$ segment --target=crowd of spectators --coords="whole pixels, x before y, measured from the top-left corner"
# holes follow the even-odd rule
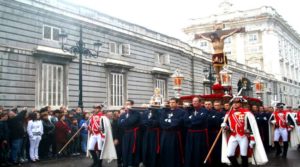
[[[53,110],[49,105],[39,110],[34,109],[30,111],[26,108],[19,109],[15,107],[11,109],[7,109],[0,106],[0,166],[7,166],[21,164],[27,162],[34,163],[41,160],[69,156],[85,155],[86,153],[88,134],[88,120],[92,113],[93,112],[87,110],[82,113],[81,108],[77,107],[76,109],[68,110],[63,106],[59,109]],[[66,148],[59,152],[74,134],[75,136],[70,142]],[[76,134],[75,133],[81,128],[80,132]]]

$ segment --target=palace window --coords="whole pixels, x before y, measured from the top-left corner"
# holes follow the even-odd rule
[[[207,47],[207,41],[201,41],[200,43],[200,47],[203,48],[203,47]]]
[[[42,66],[42,76],[41,85],[40,106],[47,106],[49,105],[54,107],[58,107],[64,104],[64,94],[65,90],[64,85],[64,69],[62,65],[50,64],[43,63]]]
[[[110,76],[110,105],[115,107],[122,106],[124,103],[124,98],[125,100],[124,93],[124,74],[120,73],[115,73],[111,72],[109,78]]]
[[[156,53],[155,58],[155,63],[161,65],[169,65],[170,63],[170,58],[169,54]]]
[[[166,80],[164,79],[156,79],[156,81],[155,88],[159,88],[160,89],[160,93],[163,97],[165,100],[167,97],[167,93]]]
[[[59,41],[59,38],[60,28],[55,27],[47,25],[43,25],[43,39],[51,40],[55,41]]]
[[[258,34],[256,33],[252,34],[249,34],[248,38],[250,43],[256,43],[258,40]]]
[[[121,55],[126,56],[130,55],[131,51],[130,53],[130,44],[122,44],[114,42],[109,42],[109,53],[115,55]]]

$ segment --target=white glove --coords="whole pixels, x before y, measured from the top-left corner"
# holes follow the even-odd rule
[[[251,140],[249,144],[249,147],[253,149],[256,143],[254,140]]]
[[[288,131],[292,131],[294,128],[293,124],[292,126],[291,124],[288,128]]]
[[[276,124],[276,120],[272,120],[271,122],[272,124]]]
[[[221,128],[226,129],[229,127],[227,125],[224,121],[221,125]]]
[[[86,127],[85,128],[88,126],[86,125],[88,124],[84,123],[83,122],[82,127]]]
[[[163,121],[170,123],[171,123],[171,119],[166,119]]]
[[[192,115],[191,116],[190,114],[189,119],[192,119]]]

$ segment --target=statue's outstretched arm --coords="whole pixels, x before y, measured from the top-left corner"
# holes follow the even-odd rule
[[[232,35],[241,31],[242,29],[243,28],[238,28],[232,31],[228,34],[221,36],[221,38],[219,39],[224,40],[228,37]]]
[[[212,42],[210,38],[205,36],[202,34],[195,34],[195,39],[202,39],[206,40],[210,42]]]

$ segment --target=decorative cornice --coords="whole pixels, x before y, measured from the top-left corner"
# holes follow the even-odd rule
[[[151,71],[152,74],[159,74],[169,76],[172,74],[169,70],[161,68],[155,67],[153,67]]]
[[[65,52],[61,49],[54,48],[50,47],[42,46],[36,46],[38,47],[34,50],[33,55],[36,56],[42,56],[46,55],[48,56],[59,57],[67,59],[73,59],[77,58],[76,56],[71,54],[72,53],[66,52]]]
[[[122,68],[123,68],[128,70],[133,68],[135,67],[131,65],[127,62],[119,60],[111,59],[106,59],[104,63],[104,66],[107,67]]]

